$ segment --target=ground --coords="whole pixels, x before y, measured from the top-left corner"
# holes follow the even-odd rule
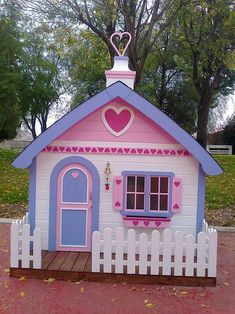
[[[146,285],[115,284],[84,282],[72,282],[48,280],[41,280],[22,278],[18,279],[9,277],[9,249],[10,225],[0,223],[0,314],[13,314],[30,313],[39,314],[43,313],[58,314],[64,314],[68,313],[79,314],[107,314],[111,313],[118,314],[134,314],[155,313],[168,314],[173,313],[178,314],[222,314],[234,314],[235,304],[235,233],[219,233],[218,258],[218,269],[217,286],[212,288],[205,288],[177,287]]]

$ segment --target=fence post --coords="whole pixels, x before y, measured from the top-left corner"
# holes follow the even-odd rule
[[[28,224],[24,224],[22,228],[22,267],[25,268],[29,268],[30,264],[30,226]]]
[[[92,235],[92,272],[99,272],[100,270],[100,232],[96,231],[94,231]]]
[[[10,254],[10,266],[13,267],[18,267],[18,263],[19,257],[18,259],[19,251],[19,238],[18,240],[19,234],[19,227],[17,221],[13,221],[11,225],[11,237]]]
[[[209,232],[208,249],[208,277],[216,277],[216,273],[217,257],[217,231],[214,229]]]
[[[115,258],[115,273],[123,273],[123,247],[124,237],[123,228],[121,227],[117,227],[116,230],[116,241]]]
[[[131,229],[128,230],[127,239],[127,273],[130,274],[134,274],[135,272],[135,248],[136,250],[135,243],[136,242],[135,235],[135,230]]]
[[[163,275],[171,275],[171,230],[169,229],[165,229],[163,233]]]
[[[33,237],[33,268],[38,269],[42,268],[41,267],[41,232],[39,228],[37,228],[34,230]]]

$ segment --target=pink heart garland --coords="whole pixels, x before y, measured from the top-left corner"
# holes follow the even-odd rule
[[[132,37],[130,33],[128,32],[122,32],[124,33],[118,32],[116,32],[112,34],[110,38],[110,42],[113,47],[119,56],[124,56],[127,49],[131,41]],[[124,36],[128,36],[129,38],[129,39],[124,49],[121,54],[120,52],[116,46],[113,42],[113,37],[117,37],[116,36],[120,38],[121,41]]]

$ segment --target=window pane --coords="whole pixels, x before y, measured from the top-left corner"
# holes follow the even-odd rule
[[[126,208],[129,209],[134,209],[134,206],[135,194],[127,194],[127,204]]]
[[[151,195],[150,198],[150,210],[158,210],[158,195]]]
[[[168,210],[168,196],[166,195],[161,195],[160,198],[160,210]]]
[[[163,193],[168,193],[168,178],[166,177],[161,177],[160,180],[160,192]]]
[[[128,176],[127,179],[127,192],[134,192],[135,190],[135,177],[133,176]]]
[[[143,211],[144,207],[144,194],[137,194],[136,197],[136,209],[142,209]]]
[[[151,177],[151,193],[158,193],[158,177]]]
[[[137,177],[137,192],[144,192],[145,188],[145,177]]]

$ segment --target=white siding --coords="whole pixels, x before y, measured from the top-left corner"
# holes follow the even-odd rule
[[[99,225],[102,232],[106,227],[115,228],[118,226],[123,226],[123,222],[122,217],[119,212],[112,209],[112,178],[127,170],[132,171],[149,171],[172,172],[178,177],[182,178],[183,184],[182,210],[181,213],[173,215],[170,227],[174,231],[181,230],[185,235],[189,233],[195,235],[196,229],[197,198],[198,180],[198,162],[192,157],[176,157],[168,156],[164,157],[152,156],[130,155],[116,155],[82,154],[81,156],[87,159],[93,163],[99,172],[101,181],[100,194],[100,208]],[[42,232],[43,249],[47,249],[48,241],[49,200],[50,178],[51,173],[55,165],[61,160],[72,155],[71,154],[61,153],[40,153],[37,158],[36,193],[36,227],[40,228]],[[112,175],[110,177],[111,186],[109,191],[105,191],[105,176],[104,172],[107,162],[110,162]],[[50,145],[80,145],[85,144],[80,142],[60,142],[56,141]],[[130,144],[129,147],[156,147],[156,144],[135,144]],[[167,146],[167,148],[177,149],[182,148],[180,145],[159,145],[158,147],[163,148]],[[136,228],[137,234],[148,231],[148,229]],[[89,146],[96,146],[98,142],[89,142]],[[108,146],[114,143],[102,143],[102,145]],[[115,146],[122,146],[124,143],[115,143]],[[149,232],[153,231],[150,227]],[[76,156],[74,153],[72,156]]]

